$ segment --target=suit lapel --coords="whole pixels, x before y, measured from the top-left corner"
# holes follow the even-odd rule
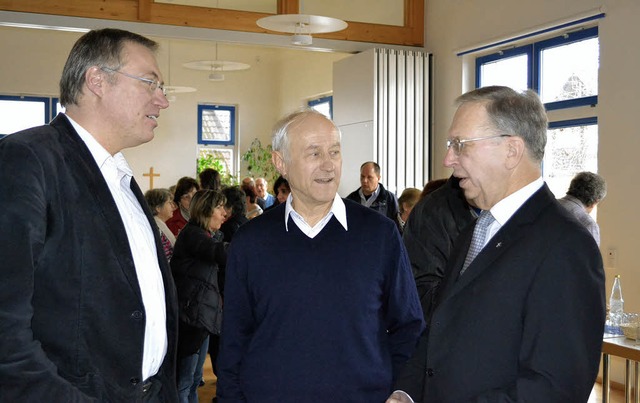
[[[462,290],[481,276],[486,270],[490,270],[494,262],[514,245],[518,243],[519,239],[528,231],[527,227],[533,222],[543,209],[556,199],[545,183],[540,190],[535,192],[513,215],[498,231],[490,240],[469,266],[463,276],[459,275],[471,242],[474,225],[469,227],[460,237],[460,241],[452,254],[447,266],[447,277],[442,292],[440,301],[444,301]]]
[[[87,146],[82,140],[66,117],[60,114],[49,124],[60,132],[62,136],[66,153],[65,158],[68,162],[70,170],[74,176],[79,176],[77,182],[86,184],[88,188],[86,191],[87,203],[92,204],[97,208],[100,218],[104,224],[105,231],[98,231],[96,236],[103,236],[99,234],[106,234],[109,244],[104,245],[118,252],[114,253],[124,275],[137,296],[142,301],[141,294],[132,254],[124,224],[110,190],[100,170]]]

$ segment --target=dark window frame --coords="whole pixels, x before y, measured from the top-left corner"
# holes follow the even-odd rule
[[[28,96],[20,96],[4,95],[0,95],[0,101],[10,101],[33,102],[40,102],[44,103],[44,120],[45,124],[49,123],[52,118],[52,112],[51,108],[52,102],[52,98],[48,97]],[[12,133],[0,133],[0,139],[1,139]]]
[[[206,145],[220,145],[235,146],[236,132],[237,106],[233,105],[205,104],[199,104],[197,108],[197,117],[198,121],[197,130],[197,144]],[[203,112],[208,110],[222,110],[230,112],[230,127],[229,140],[211,140],[203,138],[203,124],[202,122]]]
[[[523,54],[528,55],[528,87],[540,94],[541,68],[541,52],[547,49],[599,37],[598,26],[594,27],[581,29],[573,32],[569,32],[558,36],[510,49],[503,50],[490,54],[476,58],[475,84],[477,89],[480,87],[481,77],[481,68],[485,64]],[[553,110],[570,108],[584,106],[595,106],[598,102],[598,95],[545,103],[546,110]]]
[[[308,107],[313,107],[320,104],[327,103],[329,104],[329,107],[330,119],[333,119],[333,96],[331,95],[328,95],[312,99],[307,102]]]

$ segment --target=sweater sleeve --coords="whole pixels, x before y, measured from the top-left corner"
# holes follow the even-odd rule
[[[396,228],[392,225],[393,235],[388,237],[389,253],[391,260],[386,299],[387,303],[385,319],[388,333],[393,365],[393,380],[397,378],[400,369],[409,358],[415,349],[420,335],[424,328],[424,324],[422,311],[406,250]]]

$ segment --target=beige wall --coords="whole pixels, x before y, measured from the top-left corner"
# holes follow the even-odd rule
[[[216,103],[238,105],[238,158],[257,136],[265,146],[270,143],[270,131],[276,120],[285,113],[303,106],[308,98],[331,92],[333,62],[348,54],[290,50],[242,45],[218,44],[218,59],[230,60],[250,64],[250,70],[225,73],[225,81],[209,82],[207,71],[190,70],[182,67],[182,63],[198,60],[210,60],[214,58],[214,42],[159,38],[153,38],[160,42],[158,62],[167,84],[197,88],[197,92],[178,94],[167,110],[162,111],[154,141],[124,152],[143,191],[149,187],[149,180],[141,175],[152,167],[161,176],[154,179],[154,187],[167,187],[174,184],[181,176],[195,176],[196,163],[197,103]],[[67,54],[81,33],[0,27],[0,53],[6,58],[0,73],[0,94],[19,95],[57,96],[59,79]],[[243,164],[241,175],[246,174]],[[169,52],[171,56],[171,65],[169,69]]]
[[[533,2],[494,0],[428,0],[426,11],[426,49],[434,54],[434,123],[435,142],[434,146],[435,172],[437,177],[449,176],[449,171],[442,167],[446,133],[454,112],[453,102],[467,84],[463,82],[463,60],[454,54],[458,50],[567,18],[601,7],[607,16],[599,22],[600,47],[599,104],[597,111],[599,122],[599,172],[608,182],[608,197],[599,205],[598,216],[602,236],[601,249],[604,255],[609,247],[618,250],[618,266],[606,268],[607,283],[606,290],[608,299],[614,274],[621,274],[626,311],[640,312],[640,252],[639,243],[640,217],[637,206],[640,195],[637,176],[640,171],[640,158],[637,157],[640,145],[638,116],[640,112],[640,84],[640,51],[636,43],[640,35],[640,2],[633,0],[541,0]],[[617,380],[622,381],[618,371]]]

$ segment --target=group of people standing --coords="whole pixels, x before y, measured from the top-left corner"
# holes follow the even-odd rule
[[[461,95],[448,135],[444,165],[453,170],[453,178],[414,207],[401,236],[396,223],[374,209],[369,188],[343,200],[337,193],[343,162],[340,129],[329,119],[315,110],[296,111],[277,122],[272,135],[273,163],[291,191],[279,204],[249,222],[237,224],[230,245],[216,236],[238,206],[230,192],[177,184],[171,204],[165,192],[150,210],[121,151],[152,140],[160,111],[169,106],[155,55],[157,43],[127,31],[106,29],[87,32],[75,44],[62,73],[60,101],[67,109],[49,124],[0,139],[0,273],[0,402],[29,401],[92,402],[186,402],[199,380],[197,372],[208,335],[221,334],[216,370],[218,402],[431,402],[494,401],[586,402],[597,374],[605,313],[603,261],[594,238],[554,197],[540,175],[547,130],[546,112],[536,93],[489,86]],[[420,206],[436,200],[447,206],[409,245],[407,235],[426,212]],[[442,274],[436,286],[419,277],[421,270],[408,256],[421,248],[425,266],[442,265]],[[159,221],[165,221],[167,229],[182,227],[174,242]],[[376,166],[363,166],[364,183]],[[171,266],[164,251],[173,242]],[[433,240],[449,236],[450,244]],[[217,276],[224,265],[225,281]]]

